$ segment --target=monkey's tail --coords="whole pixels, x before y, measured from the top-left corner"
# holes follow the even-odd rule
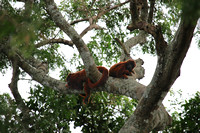
[[[108,69],[106,69],[106,68],[102,66],[98,66],[97,69],[102,73],[102,77],[95,83],[92,83],[90,79],[88,77],[88,84],[89,88],[93,88],[98,87],[104,84],[105,84],[106,80],[107,81],[109,73],[108,75]]]

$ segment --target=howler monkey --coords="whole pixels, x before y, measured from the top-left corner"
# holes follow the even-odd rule
[[[82,70],[75,73],[69,74],[66,79],[67,83],[66,87],[69,87],[75,89],[80,90],[84,89],[85,94],[84,95],[80,95],[84,98],[83,101],[84,104],[89,102],[90,94],[90,89],[97,87],[104,84],[107,81],[108,77],[108,71],[105,67],[99,66],[96,68],[102,73],[102,77],[95,83],[92,83],[88,77],[87,78],[85,69]]]
[[[122,62],[120,62],[112,66],[109,70],[109,75],[113,77],[119,78],[123,78],[128,79],[127,75],[129,76],[133,75],[130,73],[135,73],[133,69],[136,65],[135,61],[133,59],[129,59],[129,60]]]

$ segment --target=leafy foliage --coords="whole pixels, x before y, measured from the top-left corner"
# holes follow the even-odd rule
[[[82,126],[82,131],[85,132],[97,132],[95,131],[102,132],[118,132],[119,130],[123,125],[126,119],[133,113],[133,109],[136,105],[136,101],[135,101],[123,96],[116,96],[100,92],[102,93],[96,93],[96,94],[92,96],[92,100],[90,104],[88,106],[84,106],[80,108],[77,112],[77,116],[75,119],[75,127],[78,126]]]
[[[185,101],[185,103],[181,105],[183,107],[183,111],[179,113],[175,112],[174,112],[172,116],[174,120],[172,124],[172,126],[165,130],[166,133],[171,132],[183,132],[181,133],[193,132],[195,133],[200,131],[200,98],[200,92],[197,92],[194,97],[190,99]]]
[[[47,88],[43,88],[39,86],[36,86],[37,89],[31,89],[30,94],[32,95],[29,97],[29,101],[27,101],[27,105],[31,111],[32,113],[32,117],[35,121],[34,125],[32,125],[34,128],[36,132],[55,132],[53,131],[62,132],[69,132],[69,123],[72,119],[74,114],[74,109],[76,104],[76,100],[73,95],[69,96],[60,95],[51,89]]]
[[[1,132],[6,133],[12,132],[12,133],[16,132],[20,132],[22,128],[23,127],[21,118],[20,117],[20,113],[21,112],[17,111],[17,105],[16,105],[14,100],[8,95],[10,94],[3,94],[1,95],[0,96],[0,126]]]
[[[31,117],[34,121],[34,123],[30,125],[32,130],[36,132],[69,132],[69,126],[71,121],[75,121],[75,127],[81,126],[83,132],[86,132],[100,131],[105,132],[118,132],[123,125],[125,121],[133,112],[133,110],[137,103],[135,101],[123,96],[118,96],[110,95],[106,93],[97,93],[92,95],[92,100],[90,104],[86,105],[82,105],[82,97],[75,95],[62,95],[49,88],[39,86],[37,85],[35,89],[31,89],[29,99],[26,103],[31,112]],[[5,129],[5,132],[10,131],[15,131],[20,132],[21,125],[20,113],[17,108],[14,101],[10,98],[8,94],[3,94],[0,98],[1,108],[0,112],[1,116],[0,123],[1,129]]]

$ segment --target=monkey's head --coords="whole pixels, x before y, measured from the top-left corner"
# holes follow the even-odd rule
[[[126,61],[126,69],[130,72],[136,73],[133,71],[133,67],[134,69],[136,66],[136,64],[134,60],[132,59],[130,59]]]

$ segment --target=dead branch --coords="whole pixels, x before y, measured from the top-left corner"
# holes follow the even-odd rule
[[[136,74],[134,75],[136,80],[137,78],[139,80],[143,78],[145,74],[145,70],[144,67],[141,66],[145,63],[144,62],[143,60],[139,58],[140,59],[135,60],[136,64],[136,68],[135,66],[134,70]]]

